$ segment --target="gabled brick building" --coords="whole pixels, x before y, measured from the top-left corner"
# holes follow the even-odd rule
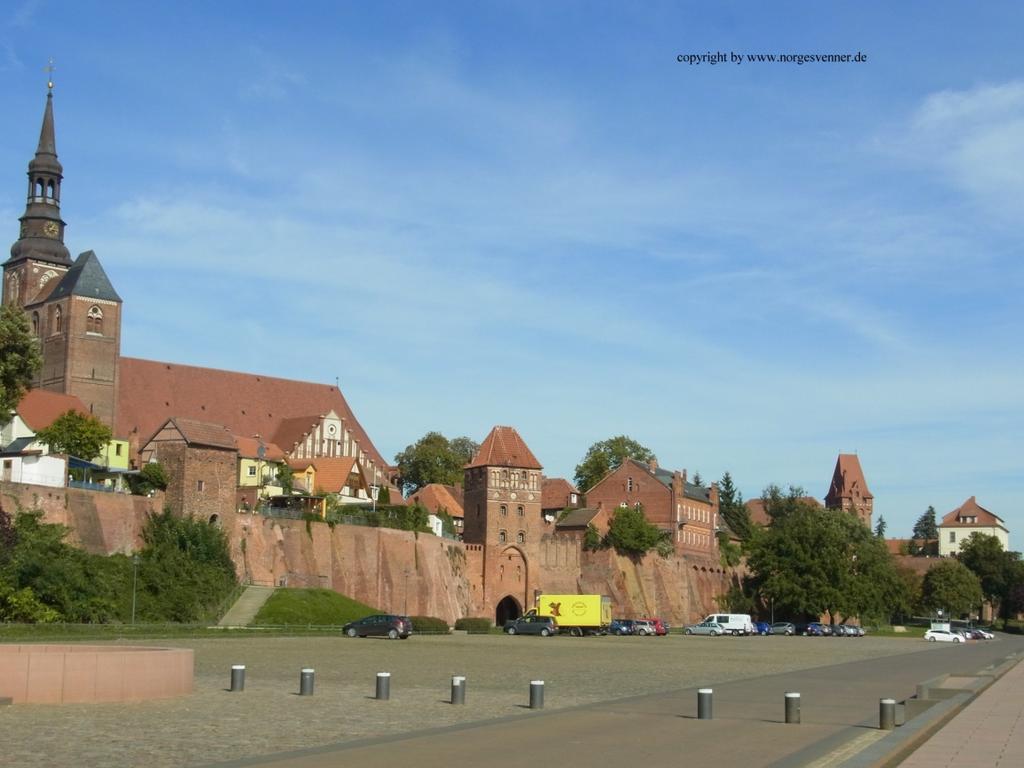
[[[587,507],[613,512],[615,508],[641,506],[648,521],[670,535],[677,551],[710,555],[717,552],[718,506],[718,491],[717,484],[706,487],[687,482],[687,471],[666,471],[653,462],[647,464],[627,458],[617,469],[611,471],[586,492]]]

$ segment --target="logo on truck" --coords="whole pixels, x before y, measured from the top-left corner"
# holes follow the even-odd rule
[[[551,612],[551,616],[556,617],[560,617],[561,615],[560,610],[561,602],[553,602],[548,604],[548,606]]]

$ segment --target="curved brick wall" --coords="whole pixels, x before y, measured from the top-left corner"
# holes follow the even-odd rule
[[[65,644],[0,644],[0,697],[10,697],[13,703],[59,704],[72,703],[134,701],[173,697],[191,693],[193,689],[194,658],[192,649],[116,646],[96,646]]]

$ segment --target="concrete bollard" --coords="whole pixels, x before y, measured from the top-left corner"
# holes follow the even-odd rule
[[[698,689],[698,719],[704,720],[705,719],[709,720],[713,719],[713,713],[712,709],[713,703],[713,689],[709,688]]]
[[[801,720],[801,695],[797,692],[787,692],[785,695],[785,723],[790,724],[800,724]]]
[[[315,669],[310,668],[303,668],[300,673],[300,689],[299,694],[302,696],[312,696],[314,692]]]
[[[245,673],[246,669],[245,665],[234,665],[231,667],[230,686],[230,692],[240,692],[244,690],[245,684]]]
[[[465,704],[465,684],[466,678],[463,676],[453,676],[451,683],[451,704],[457,704],[461,705]]]
[[[895,715],[896,703],[894,699],[890,698],[880,699],[879,720],[879,728],[882,730],[893,730],[895,726]]]
[[[542,709],[544,706],[544,681],[540,680],[535,680],[530,683],[529,709]]]
[[[378,672],[376,676],[376,700],[389,700],[390,696],[390,678],[391,676],[389,672]]]

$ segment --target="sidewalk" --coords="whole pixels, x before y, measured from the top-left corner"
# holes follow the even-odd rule
[[[998,680],[945,725],[901,764],[901,768],[985,768],[1024,765],[1024,662],[1018,664]]]

